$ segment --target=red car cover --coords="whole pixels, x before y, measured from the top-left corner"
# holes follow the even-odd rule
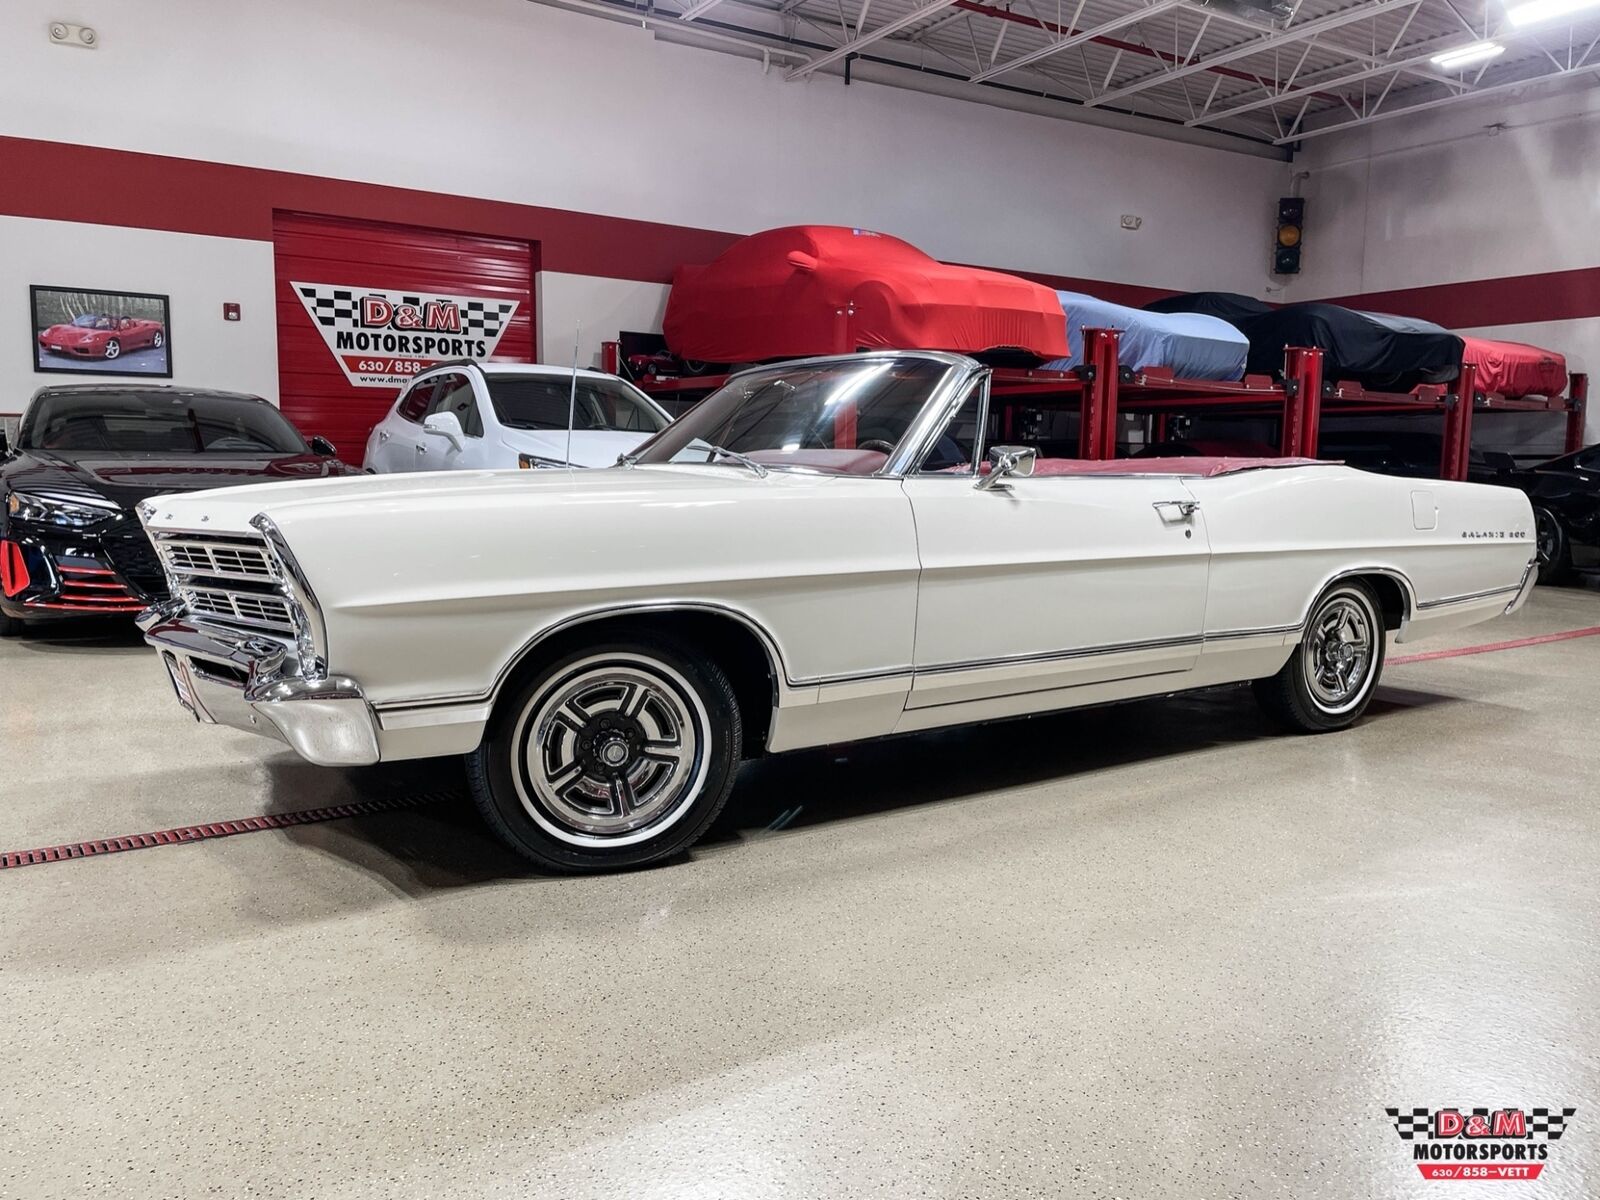
[[[1534,395],[1543,396],[1560,396],[1568,386],[1567,366],[1563,355],[1531,345],[1463,336],[1463,362],[1477,367],[1477,386],[1481,391],[1511,397]]]
[[[794,226],[766,231],[743,238],[706,266],[683,266],[676,272],[665,315],[664,332],[669,348],[684,359],[731,364],[854,351],[861,348],[930,349],[968,352],[1014,347],[1046,359],[1068,356],[1066,319],[1056,294],[1044,286],[998,272],[942,264],[898,238],[865,230],[826,226]]]

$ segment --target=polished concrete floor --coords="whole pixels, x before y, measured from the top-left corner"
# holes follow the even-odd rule
[[[772,759],[748,767],[718,833],[686,862],[618,877],[555,880],[530,874],[486,837],[463,803],[0,872],[0,1197],[522,1197],[1334,1197],[1600,1194],[1600,637],[1392,666],[1370,716],[1355,730],[1322,739],[1275,736],[1239,690]],[[132,638],[69,630],[0,645],[0,851],[462,785],[453,762],[342,772],[305,767],[274,744],[183,720],[151,655]],[[1576,1106],[1578,1112],[1537,1185],[1423,1183],[1384,1106]],[[1600,625],[1600,594],[1542,588],[1522,614],[1410,652]]]

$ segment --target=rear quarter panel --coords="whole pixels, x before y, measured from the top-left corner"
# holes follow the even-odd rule
[[[1477,484],[1394,478],[1333,465],[1261,470],[1188,482],[1204,511],[1213,556],[1206,622],[1208,632],[1297,624],[1329,579],[1352,570],[1381,569],[1400,574],[1410,585],[1417,608],[1500,589],[1516,589],[1534,550],[1533,518],[1526,497],[1514,489]]]

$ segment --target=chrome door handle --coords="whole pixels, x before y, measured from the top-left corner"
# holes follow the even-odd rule
[[[1169,500],[1153,502],[1153,508],[1161,515],[1163,520],[1168,520],[1168,510],[1176,509],[1179,519],[1188,520],[1200,507],[1198,502],[1191,500]]]

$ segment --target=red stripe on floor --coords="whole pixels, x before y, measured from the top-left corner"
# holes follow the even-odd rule
[[[1501,642],[1455,648],[1389,658],[1385,663],[1389,666],[1508,650],[1561,641],[1600,635],[1600,626],[1584,628]]]
[[[252,832],[278,829],[400,810],[455,798],[451,793],[425,793],[417,795],[351,803],[285,813],[268,814],[188,826],[148,833],[135,834],[12,852],[0,852],[0,869],[4,869],[226,837]]]

